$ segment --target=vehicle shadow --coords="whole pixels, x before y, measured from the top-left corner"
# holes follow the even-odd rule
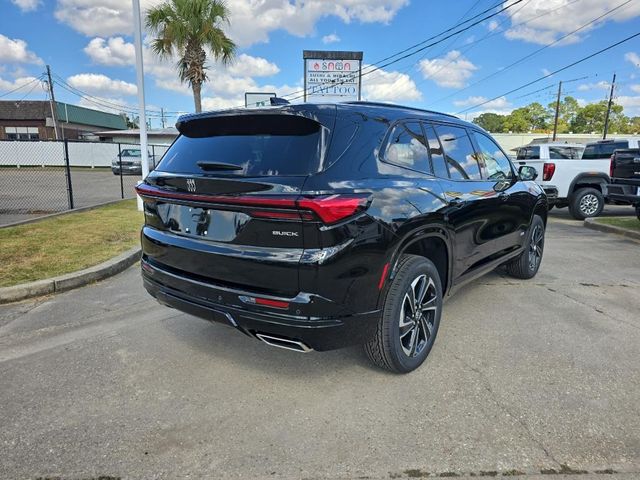
[[[355,367],[385,374],[382,370],[377,369],[370,364],[361,346],[354,346],[333,351],[301,353],[273,347],[246,335],[232,327],[198,318],[187,314],[182,314],[162,321],[163,327],[171,333],[172,337],[189,348],[206,354],[212,364],[229,363],[240,369],[260,370],[272,374],[290,377],[303,376],[307,378],[311,376],[324,377],[329,371],[333,374],[341,370],[351,370]]]

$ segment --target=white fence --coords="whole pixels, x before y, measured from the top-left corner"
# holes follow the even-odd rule
[[[22,141],[0,141],[0,166],[26,167],[31,166],[65,166],[65,159],[64,142]],[[98,142],[70,142],[68,144],[69,165],[73,167],[111,167],[113,161],[118,159],[119,149],[134,148],[140,149],[139,145]],[[164,145],[150,145],[148,151],[153,156],[156,164],[170,146]]]

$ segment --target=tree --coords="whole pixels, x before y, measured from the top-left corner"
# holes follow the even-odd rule
[[[125,119],[127,125],[127,129],[135,129],[139,128],[139,118],[136,116],[130,117],[125,113],[123,112],[119,114]]]
[[[578,102],[574,97],[566,96],[560,103],[559,108],[558,133],[567,133],[570,131],[570,127],[581,107],[579,106]],[[554,118],[555,114],[556,103],[554,102],[548,104],[550,120]]]
[[[504,116],[494,113],[483,113],[474,119],[473,122],[478,125],[482,128],[490,132],[495,133],[502,133],[504,130]]]
[[[167,0],[166,2],[150,9],[146,16],[146,27],[156,36],[151,43],[153,51],[163,59],[177,55],[179,59],[177,65],[180,80],[189,84],[193,91],[195,111],[201,113],[201,91],[203,83],[208,80],[207,69],[207,48],[215,60],[228,64],[235,57],[236,45],[221,29],[219,25],[229,22],[229,12],[223,0]]]
[[[601,134],[604,130],[604,124],[608,102],[604,100],[596,103],[589,104],[580,109],[571,125],[572,130],[576,133],[596,133]],[[623,107],[614,103],[612,106],[609,120],[608,133],[629,133],[633,128],[632,121],[623,112]]]

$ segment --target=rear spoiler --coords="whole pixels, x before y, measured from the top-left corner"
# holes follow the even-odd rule
[[[251,133],[252,129],[260,129],[256,121],[252,127],[251,120],[264,119],[265,116],[278,116],[281,121],[283,116],[289,117],[291,121],[277,122],[283,124],[283,128],[291,127],[295,124],[299,128],[304,126],[306,120],[315,122],[314,130],[318,124],[332,131],[334,126],[337,109],[336,105],[303,105],[285,105],[256,109],[236,109],[184,115],[178,118],[176,125],[177,130],[185,136],[196,137],[206,136],[214,134],[222,135],[237,132],[242,128],[243,132]],[[310,129],[312,124],[307,124]]]

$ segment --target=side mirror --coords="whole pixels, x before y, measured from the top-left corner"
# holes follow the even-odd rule
[[[531,181],[535,180],[538,176],[538,172],[534,167],[525,165],[519,167],[518,173],[519,177],[522,181]]]

